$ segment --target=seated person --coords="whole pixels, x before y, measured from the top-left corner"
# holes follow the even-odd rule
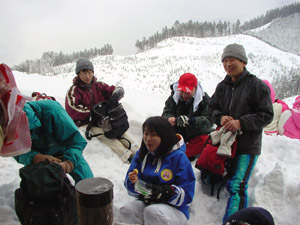
[[[191,165],[185,153],[185,144],[181,135],[177,135],[172,127],[166,119],[158,116],[147,118],[143,125],[143,138],[140,149],[135,155],[127,172],[124,183],[129,195],[137,198],[136,200],[126,203],[117,210],[119,217],[117,222],[129,224],[148,224],[163,225],[168,224],[177,225],[181,225],[185,224],[189,218],[189,208],[194,196],[195,186],[195,176]],[[145,186],[149,192],[145,192],[143,186],[140,185],[146,182]]]
[[[281,114],[285,111],[289,109],[288,105],[283,101],[279,99],[275,99],[275,92],[272,86],[267,80],[263,80],[264,82],[265,83],[266,83],[270,90],[270,94],[271,96],[273,109],[274,115],[272,122],[265,127],[264,128],[264,133],[268,135],[278,135],[278,124]]]
[[[291,138],[300,140],[300,95],[296,97],[296,98],[292,108],[282,113],[278,124],[278,130],[280,135],[284,135]]]
[[[249,208],[244,208],[238,211],[232,215],[227,219],[223,225],[241,225],[245,224],[252,225],[275,225],[273,218],[269,211],[263,208],[259,207],[247,207]]]
[[[47,160],[61,165],[65,172],[69,174],[74,179],[75,183],[79,182],[80,180],[93,177],[93,174],[88,164],[82,154],[87,143],[72,120],[63,108],[58,102],[51,100],[45,100],[41,101],[32,101],[25,104],[23,109],[26,113],[27,118],[28,118],[32,144],[31,151],[21,155],[15,156],[15,159],[20,163],[25,165],[34,164]]]
[[[191,160],[195,159],[196,156],[201,153],[209,133],[213,130],[212,128],[213,124],[208,118],[208,103],[210,98],[207,93],[205,93],[200,83],[194,75],[190,73],[184,73],[180,78],[178,82],[173,83],[170,87],[172,91],[168,99],[166,100],[162,115],[164,118],[168,119],[169,123],[173,126],[178,133],[182,135],[187,145],[186,150],[186,154],[189,158]]]
[[[67,92],[65,102],[65,108],[68,113],[78,127],[85,125],[89,123],[90,113],[91,108],[97,103],[105,100],[108,101],[112,98],[118,101],[124,96],[124,89],[121,87],[109,86],[103,82],[97,81],[97,79],[94,75],[94,67],[91,61],[85,58],[79,58],[77,62],[75,71],[77,75],[74,79],[72,85]],[[112,150],[118,154],[123,162],[130,162],[134,155],[137,150],[137,146],[133,144],[133,140],[125,133],[121,136],[126,139],[111,139],[104,136],[106,135],[101,135],[97,137],[99,140],[109,146]],[[104,133],[102,128],[95,126],[91,126],[91,132],[95,134]],[[132,148],[128,150],[129,146],[128,139],[131,143]]]

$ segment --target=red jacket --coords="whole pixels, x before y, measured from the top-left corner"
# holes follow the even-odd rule
[[[66,95],[65,104],[65,108],[68,113],[78,127],[79,127],[88,123],[90,115],[90,110],[94,104],[104,100],[109,100],[111,96],[113,91],[115,90],[115,86],[110,86],[102,82],[97,82],[95,76],[90,86],[84,83],[78,78],[80,77],[75,77],[73,81],[73,85],[69,89]]]

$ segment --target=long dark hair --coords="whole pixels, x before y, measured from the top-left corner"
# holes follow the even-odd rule
[[[146,126],[151,132],[155,131],[161,139],[161,143],[154,153],[156,155],[154,156],[162,157],[166,155],[178,141],[175,130],[170,124],[167,119],[164,118],[160,116],[149,117],[143,124],[142,127],[143,133],[144,133]],[[145,156],[148,152],[148,151],[145,144],[143,140],[142,141],[139,155],[139,159],[142,161]]]

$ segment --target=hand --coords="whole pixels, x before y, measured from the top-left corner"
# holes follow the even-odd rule
[[[148,184],[145,186],[152,189],[151,201],[154,202],[165,202],[175,194],[174,188],[170,185],[160,185]]]
[[[228,122],[234,119],[232,118],[234,117],[228,116],[222,116],[221,119],[221,126],[223,126]]]
[[[189,118],[187,116],[183,115],[180,116],[176,118],[177,124],[177,126],[182,127],[187,127],[185,126],[189,125]]]
[[[33,158],[33,163],[36,164],[40,162],[48,161],[51,162],[55,162],[60,163],[61,161],[61,160],[57,158],[50,155],[46,155],[38,153],[39,154],[36,154]]]
[[[196,121],[195,117],[190,117],[188,121],[189,126],[190,125],[194,125],[196,122]]]
[[[129,172],[128,174],[128,178],[132,184],[136,183],[138,180],[138,175],[137,177],[138,171],[137,169],[134,169],[133,172]]]
[[[116,87],[116,88],[113,92],[111,96],[110,101],[115,102],[119,101],[123,96],[124,98],[124,91],[123,87]]]
[[[176,118],[174,117],[170,117],[169,116],[168,121],[171,125],[171,126],[175,126],[176,124]]]
[[[232,132],[236,132],[237,130],[241,130],[241,128],[240,121],[238,120],[231,120],[225,124],[224,127],[225,129]]]
[[[72,172],[74,167],[72,162],[69,160],[68,160],[61,162],[56,164],[58,164],[62,167],[65,172],[66,173],[70,173]]]

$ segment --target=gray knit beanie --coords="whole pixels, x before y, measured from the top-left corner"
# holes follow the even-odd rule
[[[85,70],[90,70],[94,72],[94,67],[91,61],[90,61],[86,58],[79,58],[77,62],[76,63],[76,67],[75,71],[77,75],[78,75],[80,71]]]
[[[233,44],[227,45],[224,49],[222,56],[222,63],[226,57],[233,57],[238,59],[247,64],[248,60],[244,47],[241,45],[235,43]]]

